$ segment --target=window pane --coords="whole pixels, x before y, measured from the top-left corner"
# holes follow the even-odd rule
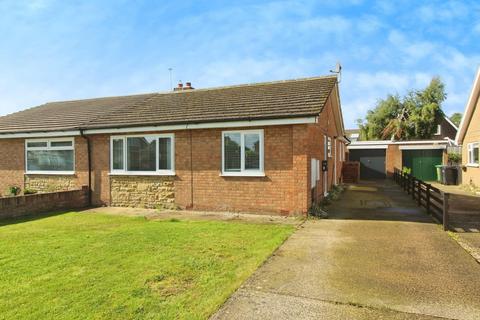
[[[124,144],[123,139],[117,139],[113,140],[113,157],[112,162],[113,166],[113,170],[123,170],[124,168]]]
[[[240,133],[226,133],[224,136],[224,162],[225,160],[224,167],[225,171],[230,172],[237,172],[241,171],[241,137]]]
[[[31,148],[36,147],[47,147],[47,143],[46,141],[42,142],[44,141],[40,142],[29,142],[27,143],[27,147]]]
[[[479,147],[477,146],[475,146],[473,150],[473,163],[479,163]]]
[[[72,147],[72,141],[51,141],[51,147]]]
[[[127,138],[127,161],[128,171],[156,171],[156,137],[134,137],[132,138]]]
[[[27,171],[74,171],[74,155],[73,150],[31,150],[27,152]]]
[[[253,169],[258,171],[260,168],[260,138],[259,134],[245,134],[245,150],[244,148],[245,154],[245,170]]]
[[[159,169],[162,170],[171,170],[172,168],[171,162],[172,158],[171,151],[171,138],[159,138]]]

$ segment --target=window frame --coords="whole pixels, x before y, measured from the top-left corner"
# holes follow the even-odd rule
[[[140,134],[128,135],[110,136],[110,175],[118,175],[141,176],[175,176],[175,133],[167,133],[165,134]],[[128,138],[155,138],[156,144],[155,161],[156,171],[131,171],[127,170],[128,166],[128,162],[127,141]],[[170,138],[171,140],[170,150],[171,154],[171,169],[159,169],[159,138]],[[114,153],[113,144],[114,140],[123,140],[123,169],[114,169],[113,166],[113,151]]]
[[[437,136],[442,134],[441,131],[442,133],[442,128],[441,124],[438,124],[437,127],[437,129],[434,135],[438,135]]]
[[[222,131],[221,138],[221,176],[240,176],[261,177],[265,177],[264,168],[264,129],[257,129],[255,130],[232,130]],[[234,172],[225,171],[225,142],[224,144],[226,134],[231,134],[233,133],[240,134],[240,146],[241,150],[240,152],[241,156],[240,163],[240,171]],[[259,170],[245,169],[245,134],[259,134]]]
[[[76,171],[76,162],[75,141],[75,137],[60,137],[58,138],[50,138],[44,139],[40,138],[30,139],[25,139],[25,174],[38,175],[74,175]],[[58,151],[60,150],[69,150],[73,151],[73,170],[69,171],[63,171],[41,170],[28,170],[28,151]],[[73,144],[70,146],[66,146],[52,147],[51,144],[53,142],[59,142],[69,141]],[[32,142],[46,142],[48,146],[44,147],[28,147],[28,144]]]
[[[467,144],[467,164],[465,165],[472,167],[479,167],[480,165],[480,142],[473,142]],[[473,158],[473,151],[475,148],[479,149],[479,162],[472,162]]]

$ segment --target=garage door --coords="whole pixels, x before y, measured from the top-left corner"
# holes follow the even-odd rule
[[[349,151],[350,153],[350,161],[360,161],[360,177],[362,180],[381,179],[385,179],[386,177],[385,157],[386,151],[385,149],[353,149]]]
[[[439,149],[434,149],[430,150],[402,150],[402,161],[403,167],[412,168],[412,175],[421,180],[426,181],[431,181],[436,180],[436,170],[435,166],[442,164],[442,158],[443,150]]]

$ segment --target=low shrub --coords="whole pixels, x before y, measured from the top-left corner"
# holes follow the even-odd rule
[[[338,200],[339,199],[341,194],[344,190],[344,187],[341,185],[335,185],[327,195],[317,204],[313,204],[309,209],[308,214],[311,216],[319,218],[328,218],[328,214],[324,209],[334,201]]]

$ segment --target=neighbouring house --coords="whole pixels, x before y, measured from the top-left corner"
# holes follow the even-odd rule
[[[368,141],[362,141],[358,129],[346,130],[347,136],[352,142],[348,147],[348,159],[351,161],[360,161],[360,178],[365,180],[372,179],[384,179],[388,176],[392,176],[395,168],[409,167],[417,178],[426,181],[431,181],[436,179],[436,165],[447,164],[448,160],[448,156],[447,151],[449,146],[455,146],[454,141],[458,128],[445,116],[437,127],[437,132],[431,139],[425,140],[396,141],[392,140]]]
[[[480,101],[479,97],[480,93],[480,67],[477,72],[471,92],[469,97],[467,103],[456,138],[457,144],[462,145],[462,163],[464,167],[462,175],[462,180],[464,184],[470,184],[479,188],[480,184],[479,150],[480,144]]]
[[[336,75],[311,78],[194,90],[188,82],[186,87],[179,85],[173,92],[102,98],[49,103],[0,118],[0,188],[2,192],[10,186],[33,189],[40,192],[75,189],[85,185],[89,186],[91,204],[96,206],[171,207],[206,210],[219,210],[287,214],[305,214],[313,202],[317,202],[340,180],[342,164],[345,159],[345,143],[343,122]]]

